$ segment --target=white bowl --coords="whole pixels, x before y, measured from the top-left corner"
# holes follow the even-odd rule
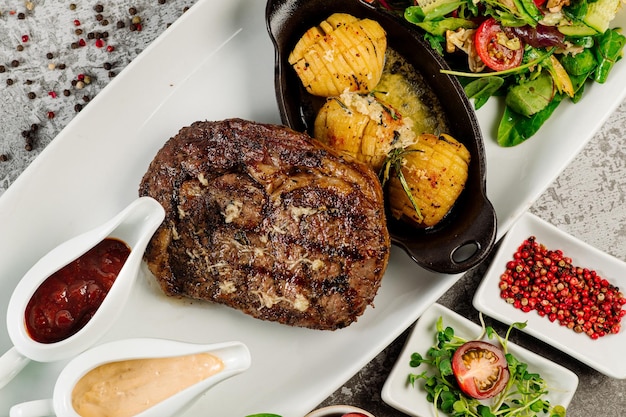
[[[473,304],[476,309],[506,324],[514,322],[528,322],[523,331],[551,345],[604,374],[619,379],[626,379],[626,362],[623,356],[626,345],[626,330],[622,329],[618,334],[611,334],[593,340],[584,333],[576,333],[556,321],[552,322],[546,317],[541,317],[535,312],[525,313],[500,299],[499,279],[505,268],[506,263],[510,260],[523,240],[535,235],[537,241],[552,250],[561,249],[564,255],[572,259],[574,265],[594,270],[602,277],[621,289],[626,288],[626,263],[601,251],[562,231],[553,225],[530,213],[526,213],[514,224],[502,241],[498,252],[474,296]]]
[[[368,417],[376,417],[368,412],[362,409],[353,406],[347,405],[332,405],[318,409],[317,409],[307,414],[305,417],[340,417],[344,414],[351,413],[360,413]]]
[[[408,382],[408,374],[413,373],[419,373],[427,369],[429,365],[423,364],[416,368],[409,366],[412,353],[417,352],[424,355],[435,342],[437,320],[442,316],[444,325],[452,327],[457,335],[467,339],[471,339],[479,336],[481,332],[481,327],[460,315],[441,305],[435,303],[422,315],[411,332],[399,357],[383,387],[381,395],[384,402],[408,415],[419,417],[428,417],[445,416],[439,409],[437,414],[432,403],[427,401],[423,383],[417,383],[412,387]],[[508,349],[519,360],[526,363],[530,372],[538,372],[546,382],[550,391],[546,397],[552,405],[561,405],[567,408],[578,386],[578,376],[571,371],[545,358],[509,342]]]

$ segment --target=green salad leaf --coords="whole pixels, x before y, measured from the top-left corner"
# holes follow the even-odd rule
[[[499,124],[497,142],[502,146],[515,146],[535,135],[564,99],[576,103],[583,99],[586,84],[605,83],[617,62],[621,60],[626,41],[619,29],[607,28],[615,16],[619,0],[578,0],[564,3],[555,10],[547,8],[546,0],[384,0],[378,0],[383,7],[391,8],[404,19],[420,28],[424,33],[424,37],[437,52],[445,56],[451,43],[449,36],[456,35],[453,44],[458,47],[459,38],[467,41],[461,48],[468,56],[468,67],[459,66],[459,53],[455,52],[449,61],[453,68],[443,72],[463,78],[483,78],[475,81],[462,80],[467,96],[473,100],[475,109],[481,108],[493,96],[507,96],[506,105]],[[509,39],[516,37],[521,40],[524,53],[523,63],[499,69],[496,65],[479,72],[472,72],[467,68],[480,69],[475,60],[490,60],[483,54],[494,54],[496,61],[499,55],[489,49],[481,53],[479,45],[485,42],[485,35],[478,37],[481,24],[492,17]],[[544,94],[548,84],[556,87],[557,94]],[[495,43],[507,46],[507,38],[497,37]],[[542,93],[533,93],[538,84]],[[549,75],[554,83],[546,82]]]
[[[626,37],[625,37],[615,29],[609,29],[598,37],[598,45],[595,49],[596,57],[598,64],[597,68],[595,72],[594,80],[599,83],[603,83],[606,82],[609,73],[615,63],[621,58],[622,50],[626,42]]]
[[[552,100],[554,93],[555,84],[553,79],[548,72],[541,72],[539,76],[533,79],[524,81],[510,87],[507,93],[505,101],[508,108],[514,112],[523,116],[529,117],[539,112],[548,106]]]
[[[563,95],[557,94],[545,108],[529,117],[524,116],[512,110],[509,106],[505,106],[504,114],[498,127],[497,138],[498,144],[503,147],[510,147],[518,145],[533,136],[540,128],[543,124],[552,114],[561,102]]]
[[[497,76],[491,76],[487,77],[483,77],[470,82],[465,85],[464,90],[468,98],[473,99],[475,108],[478,109],[487,102],[489,98],[495,94],[500,89],[504,83],[504,78]]]

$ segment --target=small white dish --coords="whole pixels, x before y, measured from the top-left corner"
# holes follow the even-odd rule
[[[340,417],[346,414],[353,413],[359,413],[366,417],[376,417],[365,410],[353,406],[347,405],[331,405],[311,411],[311,412],[305,415],[305,417]]]
[[[553,225],[530,213],[525,213],[513,226],[504,238],[493,261],[473,298],[474,307],[485,314],[506,324],[517,322],[528,322],[523,331],[547,343],[604,374],[619,379],[626,379],[626,363],[623,356],[626,345],[626,329],[622,328],[618,334],[611,334],[593,340],[584,333],[576,333],[556,321],[552,322],[546,317],[542,317],[533,311],[525,313],[500,299],[499,276],[505,271],[506,265],[523,241],[531,236],[535,236],[537,241],[552,250],[562,249],[564,255],[572,259],[573,265],[596,271],[601,277],[623,290],[626,286],[626,263],[564,232]]]
[[[479,337],[482,331],[481,327],[460,315],[441,305],[434,303],[419,319],[411,332],[399,357],[383,387],[381,395],[384,402],[408,415],[419,417],[437,417],[433,404],[426,399],[426,392],[421,381],[412,386],[408,382],[408,375],[412,373],[419,373],[427,369],[427,365],[423,364],[416,368],[409,366],[411,356],[415,351],[423,355],[435,344],[437,319],[442,316],[444,326],[449,326],[453,328],[458,336],[469,339]],[[528,364],[529,371],[538,372],[550,388],[547,398],[552,405],[561,405],[567,408],[578,386],[578,376],[571,371],[536,354],[509,342],[508,349],[519,360]],[[439,416],[446,415],[439,410]]]
[[[25,365],[32,360],[40,362],[50,362],[72,357],[87,349],[109,330],[124,306],[136,279],[145,249],[155,231],[162,222],[165,214],[163,207],[155,200],[149,197],[142,197],[136,199],[110,220],[59,245],[42,257],[21,279],[12,293],[7,310],[7,329],[13,345],[0,359],[0,388],[5,385],[18,374]],[[84,327],[70,337],[54,343],[42,343],[35,340],[29,335],[24,316],[27,305],[35,292],[47,278],[85,253],[107,237],[118,239],[125,243],[130,249],[130,253],[108,293],[94,315]]]
[[[54,415],[58,417],[80,417],[72,405],[72,394],[75,386],[83,376],[96,367],[108,363],[135,359],[170,358],[201,353],[208,353],[220,359],[223,364],[222,370],[156,404],[135,415],[139,417],[163,417],[179,415],[209,389],[221,382],[248,369],[251,364],[251,357],[248,348],[240,342],[232,342],[213,344],[195,344],[164,339],[144,338],[124,339],[99,345],[84,352],[69,362],[60,374],[56,382],[52,399],[35,400],[14,405],[10,410],[10,417],[39,417]],[[139,398],[138,403],[147,399]]]

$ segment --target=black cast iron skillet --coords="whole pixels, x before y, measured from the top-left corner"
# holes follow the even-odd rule
[[[471,153],[468,181],[464,190],[449,214],[437,225],[427,229],[415,228],[388,215],[388,227],[393,244],[403,248],[417,264],[431,271],[449,274],[464,272],[482,262],[494,246],[496,234],[496,215],[493,207],[486,195],[485,155],[482,136],[474,111],[457,79],[439,71],[448,67],[443,58],[431,49],[417,29],[398,17],[358,0],[268,0],[266,11],[267,28],[275,47],[275,89],[282,122],[295,130],[311,134],[318,100],[307,93],[287,59],[295,44],[306,30],[317,25],[331,14],[337,12],[349,13],[357,17],[376,20],[386,30],[389,47],[394,49],[413,65],[423,75],[440,102],[449,121],[450,134],[465,145]]]

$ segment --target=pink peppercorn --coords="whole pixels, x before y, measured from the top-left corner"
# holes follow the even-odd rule
[[[506,263],[506,269],[499,279],[500,298],[525,312],[535,310],[539,316],[545,316],[551,321],[557,321],[561,325],[580,333],[585,333],[592,339],[619,332],[621,328],[620,320],[626,313],[623,308],[626,304],[626,297],[607,280],[599,277],[595,271],[572,265],[572,258],[565,257],[560,250],[549,250],[537,242],[533,235],[523,242],[513,256],[513,260]]]

